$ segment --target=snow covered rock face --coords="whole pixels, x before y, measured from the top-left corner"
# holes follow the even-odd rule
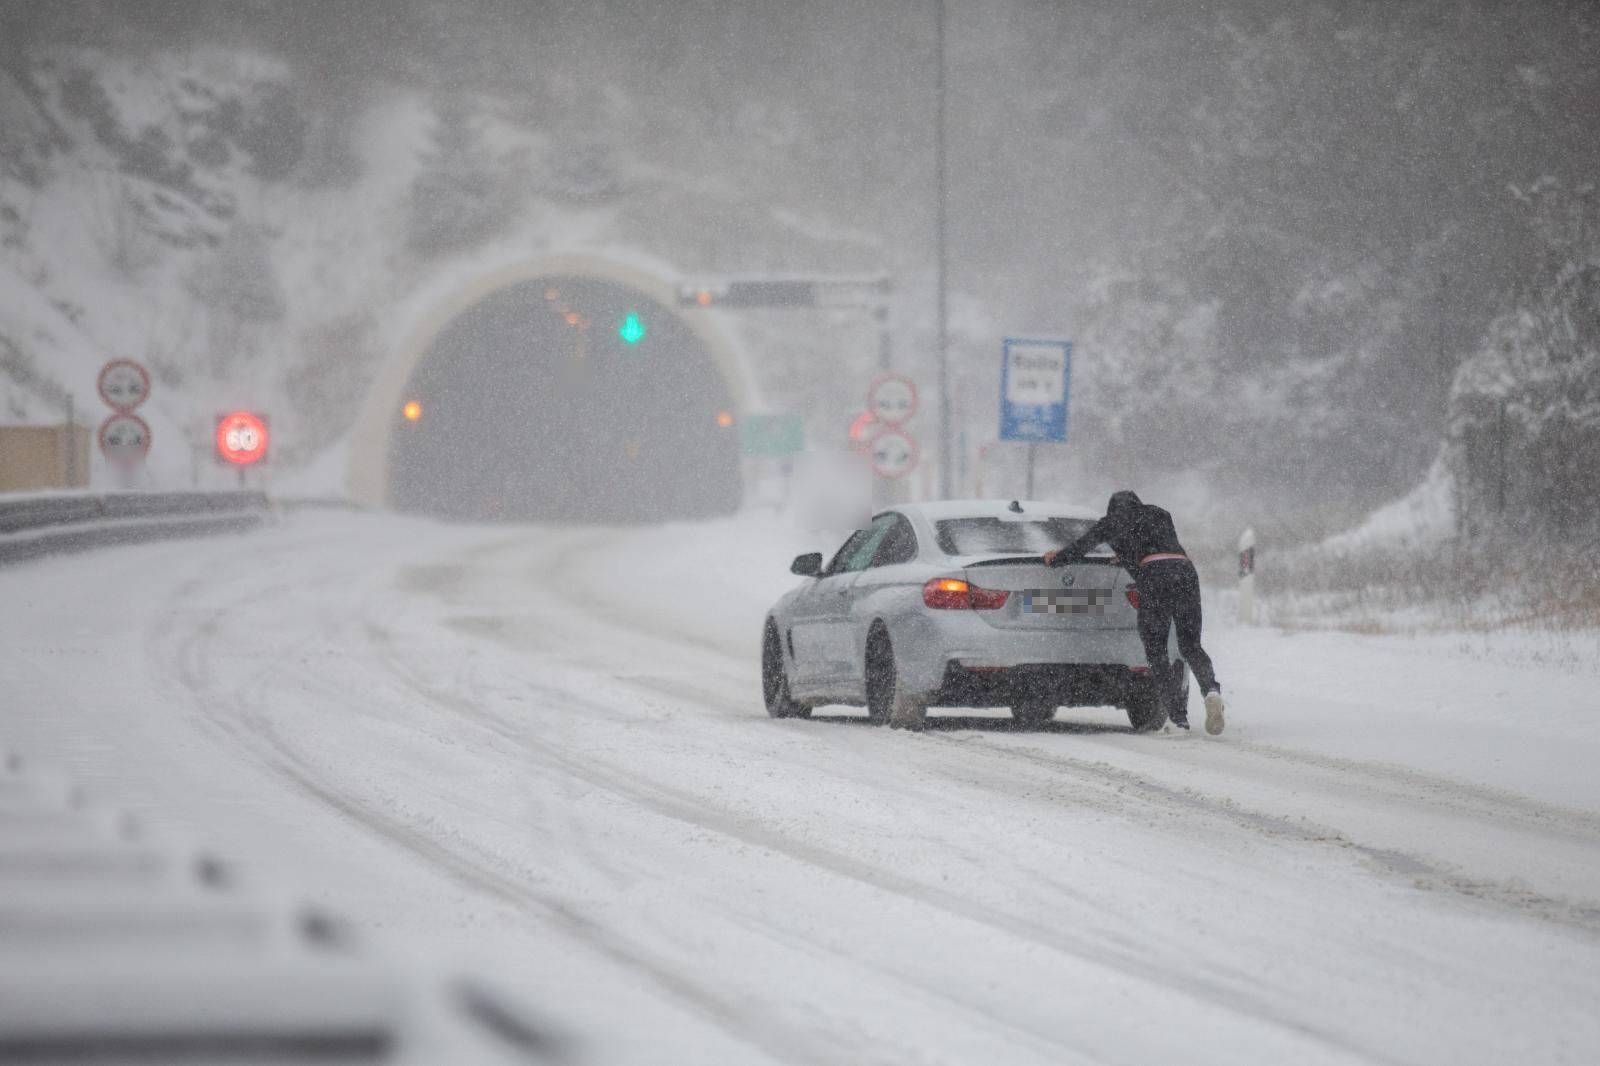
[[[0,75],[0,324],[0,417],[12,421],[58,421],[69,393],[75,397],[80,419],[96,421],[94,375],[106,358],[131,356],[146,362],[155,377],[151,403],[142,411],[157,442],[148,476],[152,484],[193,481],[215,411],[245,404],[274,409],[293,444],[283,456],[291,461],[327,443],[296,426],[297,414],[315,425],[330,411],[292,407],[281,399],[298,376],[315,372],[292,335],[306,320],[339,322],[340,291],[318,299],[292,262],[315,220],[288,211],[292,182],[303,174],[311,123],[284,62],[259,55],[215,48],[123,55],[84,47],[24,49]],[[353,381],[327,381],[321,394],[350,405],[360,392]]]
[[[100,182],[100,236],[114,267],[132,274],[148,261],[138,245],[142,237],[185,248],[218,245],[240,209],[238,190],[246,176],[265,182],[281,181],[292,172],[304,154],[306,119],[300,112],[283,64],[261,59],[242,64],[231,54],[164,55],[140,63],[89,49],[44,54],[5,81],[6,112],[34,110],[34,130],[49,132],[13,146],[15,163],[37,188],[73,169],[94,174]]]

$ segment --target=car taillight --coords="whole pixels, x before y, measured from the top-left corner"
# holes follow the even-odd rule
[[[995,590],[974,586],[969,586],[968,594],[971,607],[977,610],[994,610],[1002,608],[1008,600],[1009,592],[1004,590]]]
[[[1136,586],[1129,586],[1125,591],[1126,598],[1132,607],[1136,610],[1140,608],[1140,597],[1139,592]]]
[[[971,585],[965,580],[953,578],[935,578],[924,584],[923,597],[925,605],[934,609],[963,609],[992,610],[1002,608],[1008,600],[1009,592],[1004,590],[993,590]]]

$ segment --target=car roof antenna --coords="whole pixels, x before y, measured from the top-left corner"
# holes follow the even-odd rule
[[[1014,513],[1023,513],[1023,509],[1019,500],[1012,500],[1007,509]]]

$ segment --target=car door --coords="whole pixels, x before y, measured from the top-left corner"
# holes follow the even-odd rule
[[[808,676],[808,685],[823,686],[828,692],[845,691],[837,686],[851,676],[855,652],[850,626],[851,589],[859,575],[870,566],[880,543],[893,525],[894,514],[886,514],[874,519],[873,524],[852,537],[830,563],[828,570],[814,584],[804,624],[795,626],[796,661],[805,658],[816,671]]]
[[[818,574],[796,597],[791,611],[789,637],[794,665],[794,678],[797,690],[808,690],[825,681],[837,671],[838,663],[833,660],[825,639],[825,629],[832,615],[837,612],[839,598],[855,575],[845,570],[845,564],[871,536],[872,529],[858,530],[850,536]]]
[[[842,631],[849,645],[846,651],[846,678],[855,692],[860,692],[865,676],[864,648],[867,630],[874,618],[892,618],[920,593],[921,579],[904,565],[915,561],[920,550],[912,522],[901,513],[888,512],[878,518],[884,525],[882,535],[878,537],[870,560],[850,585],[847,592],[846,623]]]

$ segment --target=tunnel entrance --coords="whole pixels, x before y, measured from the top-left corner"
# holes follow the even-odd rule
[[[729,513],[739,505],[741,488],[733,399],[716,362],[697,336],[670,310],[628,286],[595,278],[555,276],[511,285],[467,309],[440,332],[411,375],[389,439],[389,498],[396,509],[454,519],[591,522],[649,522]]]

